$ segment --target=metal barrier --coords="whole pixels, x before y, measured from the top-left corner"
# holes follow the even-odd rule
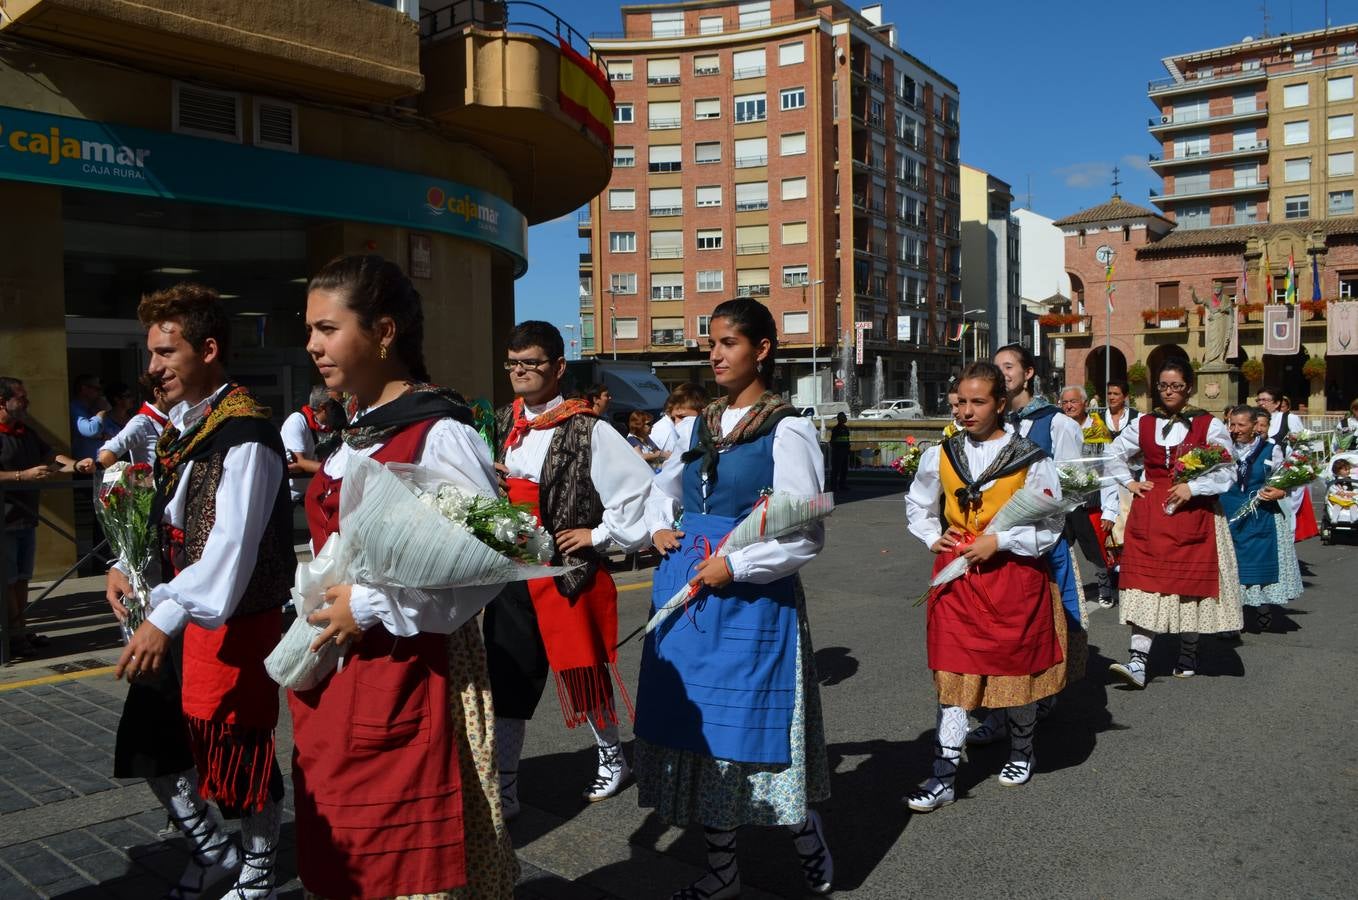
[[[0,482],[0,511],[4,511],[7,492],[39,493],[45,491],[71,490],[73,494],[78,490],[93,491],[92,480],[65,478],[57,481],[26,483],[21,487],[16,487],[13,482]],[[47,597],[91,558],[99,557],[107,545],[106,539],[95,546],[49,586],[35,599],[28,602],[35,603]],[[9,640],[10,634],[8,594],[0,611],[0,666],[10,664]],[[8,541],[0,541],[0,584],[8,591],[13,562],[10,558]],[[39,513],[40,524],[45,525],[59,536],[78,546],[78,538]]]
[[[449,5],[423,14],[418,21],[422,39],[432,39],[443,33],[473,27],[494,31],[523,30],[536,33],[566,45],[589,60],[607,76],[607,64],[596,52],[588,39],[545,6],[525,0],[458,0]]]

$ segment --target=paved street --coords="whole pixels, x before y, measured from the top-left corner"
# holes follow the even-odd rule
[[[1112,611],[1093,611],[1091,677],[1071,689],[1037,734],[1038,775],[1022,789],[1003,788],[994,780],[1005,753],[998,747],[973,752],[961,772],[962,800],[930,816],[910,815],[898,799],[929,768],[935,700],[924,661],[923,610],[909,605],[923,588],[928,554],[905,533],[898,484],[878,483],[844,497],[829,530],[828,550],[805,573],[832,760],[834,797],[823,807],[843,898],[1084,897],[1347,897],[1358,852],[1358,729],[1353,712],[1358,547],[1302,545],[1308,591],[1281,634],[1245,635],[1239,646],[1204,638],[1202,676],[1184,682],[1167,676],[1175,647],[1156,644],[1150,688],[1135,694],[1105,684],[1107,662],[1124,656],[1127,634]],[[51,659],[18,663],[0,677],[0,897],[154,897],[184,864],[183,845],[160,834],[165,820],[145,786],[107,778],[122,688],[98,668],[43,684]],[[700,833],[669,830],[636,806],[635,791],[591,807],[577,797],[592,773],[590,738],[563,728],[550,693],[530,728],[520,782],[525,811],[512,828],[525,870],[520,895],[529,898],[660,898],[697,875],[703,860]],[[804,896],[788,835],[766,828],[741,832],[740,854],[746,898]],[[111,660],[111,634],[88,596],[77,595],[39,609],[39,616],[60,619],[63,604],[88,618],[54,648],[77,667]],[[644,621],[647,572],[621,574],[623,634]],[[634,689],[640,644],[625,646],[620,667]],[[281,895],[300,897],[295,879]]]

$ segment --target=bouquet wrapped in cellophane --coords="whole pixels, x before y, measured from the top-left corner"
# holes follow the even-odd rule
[[[906,436],[903,451],[889,466],[894,470],[905,477],[911,477],[916,473],[925,448],[914,436]]]
[[[1231,465],[1232,459],[1230,452],[1225,447],[1215,444],[1205,444],[1190,448],[1177,459],[1172,470],[1172,479],[1174,484],[1184,484]],[[1178,507],[1173,501],[1167,501],[1164,506],[1165,513],[1172,515]]]
[[[716,557],[725,557],[735,550],[764,541],[776,539],[801,530],[829,516],[834,508],[833,494],[826,493],[805,497],[781,491],[766,491],[750,513],[743,519],[721,540],[715,553]],[[680,590],[655,612],[645,627],[645,633],[649,634],[669,617],[673,612],[693,599],[703,590],[702,585],[690,583]]]
[[[147,574],[159,546],[158,534],[150,519],[155,492],[152,466],[143,463],[118,462],[106,469],[95,487],[94,510],[111,548],[121,560],[134,593],[122,599],[128,615],[120,624],[124,641],[128,640],[145,619],[148,610],[149,588]]]
[[[1321,468],[1310,454],[1297,445],[1266,481],[1264,486],[1286,491],[1309,484],[1321,476]],[[1245,504],[1229,521],[1235,523],[1253,514],[1261,503],[1260,492],[1255,492]]]
[[[283,686],[302,691],[319,683],[339,661],[339,650],[329,643],[313,654],[309,648],[323,630],[305,620],[325,603],[325,590],[336,585],[355,583],[410,591],[418,601],[423,592],[556,576],[568,569],[546,565],[556,553],[552,540],[526,508],[480,494],[473,485],[451,483],[446,477],[415,465],[377,462],[355,454],[345,472],[340,504],[340,527],[311,562],[299,564],[292,595],[298,618],[265,662],[270,675]],[[469,598],[454,611],[453,630],[472,618],[492,596]]]
[[[1053,530],[1061,531],[1059,519],[1083,505],[1093,491],[1097,491],[1105,477],[1099,474],[1100,456],[1077,460],[1069,460],[1058,464],[1058,476],[1062,493],[1059,497],[1027,483],[1023,486],[997,511],[982,533],[994,535],[1015,527],[1048,523]],[[959,554],[931,580],[928,590],[915,601],[914,606],[921,605],[940,587],[966,574],[970,567],[970,560]],[[1066,493],[1068,484],[1072,493]]]

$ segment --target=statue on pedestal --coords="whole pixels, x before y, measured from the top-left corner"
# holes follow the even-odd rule
[[[1236,314],[1235,300],[1224,297],[1223,287],[1219,284],[1214,287],[1210,301],[1202,301],[1197,295],[1195,289],[1191,289],[1192,303],[1205,309],[1205,344],[1202,368],[1219,368],[1225,366],[1232,334],[1233,319]]]

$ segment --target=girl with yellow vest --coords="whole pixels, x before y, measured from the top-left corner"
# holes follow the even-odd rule
[[[1058,693],[1066,683],[1065,617],[1044,556],[1062,532],[1060,519],[1016,527],[994,534],[983,533],[996,512],[1026,484],[1060,497],[1056,467],[1047,453],[1003,422],[1007,403],[1002,372],[988,361],[967,365],[959,379],[957,414],[964,430],[925,452],[907,498],[908,529],[936,554],[935,574],[960,555],[971,562],[966,574],[935,589],[927,603],[928,657],[939,699],[936,751],[932,777],[904,799],[912,810],[925,813],[955,801],[955,774],[966,738],[968,711],[983,707],[1006,711],[1012,751],[998,778],[1003,786],[1025,785],[1034,768],[1032,741],[1037,701]]]

